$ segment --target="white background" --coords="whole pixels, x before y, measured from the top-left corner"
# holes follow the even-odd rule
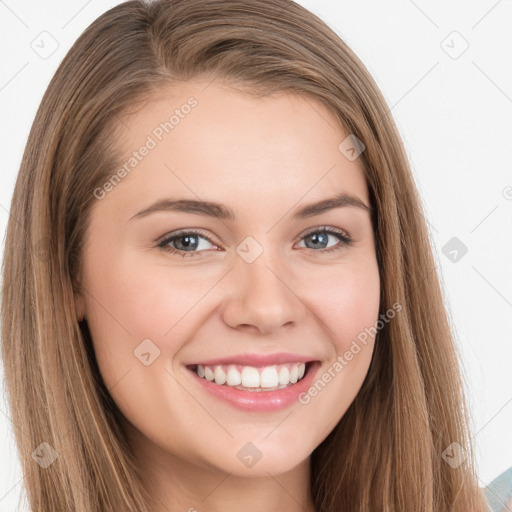
[[[470,403],[480,482],[482,487],[512,465],[512,44],[512,0],[451,1],[402,0],[349,2],[345,0],[299,0],[301,4],[327,22],[351,47],[367,67],[384,94],[403,137],[424,202],[432,240],[462,361]],[[59,63],[78,36],[93,20],[118,2],[94,0],[42,1],[0,0],[0,39],[1,45],[0,88],[0,153],[2,160],[0,175],[0,228],[3,237],[7,223],[13,187],[30,127],[42,96]],[[6,402],[0,400],[0,512],[15,510],[21,487],[21,474]],[[455,263],[441,250],[452,237],[457,237],[469,250]],[[44,45],[47,51],[58,45],[54,53],[44,59],[33,49]],[[5,396],[0,383],[0,398]]]

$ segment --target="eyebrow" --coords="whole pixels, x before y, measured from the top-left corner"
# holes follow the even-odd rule
[[[221,203],[208,201],[185,199],[160,199],[146,208],[140,211],[128,220],[145,217],[155,212],[170,211],[189,213],[216,218],[217,219],[235,221],[236,217],[235,212],[229,207]],[[313,203],[305,205],[296,211],[292,218],[295,219],[303,219],[312,217],[332,210],[337,208],[348,207],[356,207],[371,212],[371,206],[367,205],[358,197],[347,193],[340,193],[332,197]]]

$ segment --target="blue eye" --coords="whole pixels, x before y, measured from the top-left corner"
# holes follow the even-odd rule
[[[321,245],[323,249],[323,244],[328,242],[330,236],[338,239],[339,243],[329,248],[319,251],[314,250],[314,252],[319,252],[322,254],[338,251],[344,247],[352,245],[354,241],[346,232],[337,229],[327,227],[315,228],[303,235],[303,239],[307,240],[309,239],[313,247],[308,247],[313,249],[317,246]]]
[[[158,246],[169,252],[185,257],[188,256],[195,256],[194,252],[200,244],[196,240],[201,238],[206,240],[210,243],[213,244],[212,240],[208,237],[199,233],[198,231],[192,230],[178,232],[178,233],[166,238],[159,243]],[[176,240],[179,241],[182,248],[177,248],[168,244],[174,244]]]
[[[354,241],[346,232],[325,226],[320,228],[314,228],[310,230],[302,236],[301,240],[309,240],[309,249],[316,253],[324,254],[330,252],[334,252],[348,246],[352,245]],[[205,240],[216,247],[213,241],[207,236],[195,230],[184,230],[165,238],[156,246],[172,253],[185,257],[189,256],[192,257],[202,253],[202,250],[198,251],[200,244],[199,239]],[[340,241],[334,247],[327,248],[322,247],[329,241],[329,237],[334,237]],[[316,250],[319,248],[323,250]]]

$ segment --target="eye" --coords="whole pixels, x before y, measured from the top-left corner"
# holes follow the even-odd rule
[[[334,228],[324,226],[319,228],[313,228],[301,236],[301,240],[307,240],[307,249],[311,250],[315,253],[323,254],[338,251],[345,247],[353,244],[354,240],[344,231]],[[157,246],[171,253],[185,257],[189,256],[192,257],[203,252],[200,248],[206,251],[207,247],[201,247],[200,239],[206,240],[206,242],[215,246],[214,242],[207,236],[196,230],[182,230],[167,237],[160,242]],[[329,237],[337,238],[339,242],[335,246],[328,248],[322,247],[329,241]]]
[[[189,256],[195,256],[194,252],[201,244],[196,240],[201,239],[206,240],[208,243],[213,244],[211,239],[195,230],[183,230],[183,231],[176,233],[169,237],[167,237],[158,244],[158,247],[162,248],[167,251],[184,257]],[[178,248],[171,246],[177,242]]]
[[[302,236],[301,240],[307,240],[306,245],[308,249],[313,249],[313,252],[322,254],[335,252],[347,246],[351,246],[354,241],[349,234],[344,231],[335,228],[324,226],[323,227],[310,229],[304,234]],[[340,243],[320,251],[315,249],[322,248],[329,242],[329,237],[337,238]]]

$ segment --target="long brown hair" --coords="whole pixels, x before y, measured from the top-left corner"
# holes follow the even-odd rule
[[[369,371],[358,395],[337,426],[311,455],[313,497],[317,512],[392,512],[484,512],[486,508],[475,475],[468,416],[459,366],[421,204],[402,142],[384,99],[364,65],[334,31],[306,9],[290,0],[158,0],[151,3],[135,0],[111,8],[88,27],[66,55],[46,91],[32,127],[13,194],[4,255],[2,315],[2,352],[8,396],[29,504],[34,511],[151,511],[151,504],[119,420],[121,414],[101,380],[86,323],[77,321],[73,295],[78,289],[81,252],[90,210],[96,200],[93,191],[111,177],[120,164],[116,147],[115,129],[126,111],[167,85],[198,77],[229,82],[250,94],[265,95],[280,91],[293,92],[320,101],[335,114],[346,133],[353,134],[366,145],[360,159],[369,189],[381,283],[381,312],[400,302],[403,310],[380,331]],[[447,463],[442,454],[453,442],[468,458],[456,468]],[[58,458],[45,468],[35,463],[34,450],[39,449],[48,459],[53,454],[48,445],[57,451]]]

